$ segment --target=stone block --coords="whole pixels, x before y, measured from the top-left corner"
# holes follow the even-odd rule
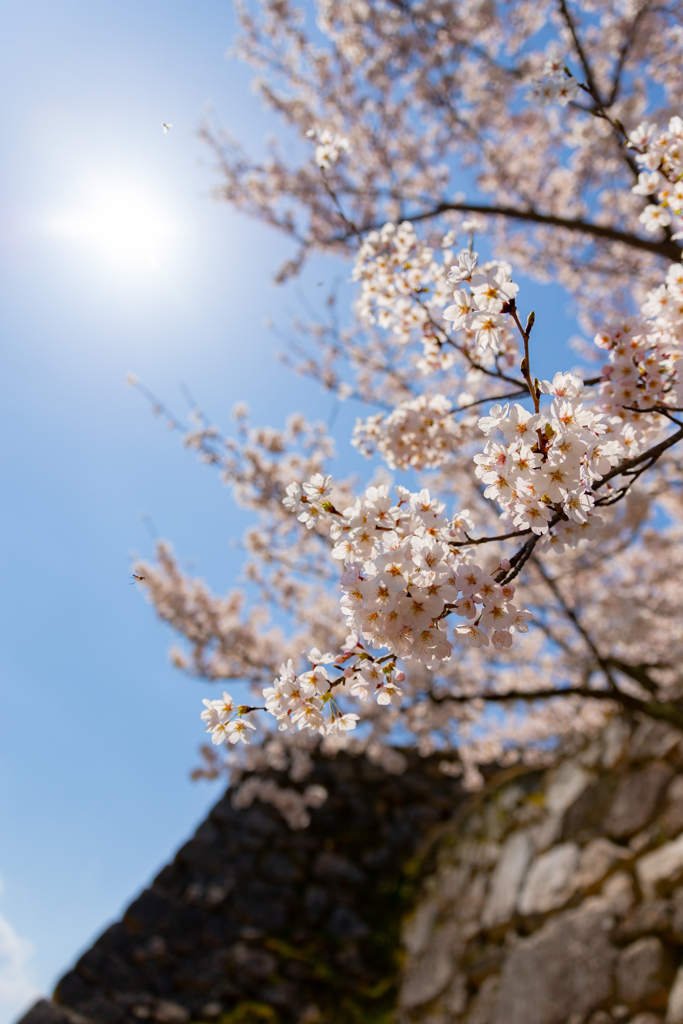
[[[462,1020],[462,1024],[490,1024],[493,1015],[497,1010],[499,997],[500,981],[499,976],[491,976],[484,981],[471,1003],[467,1013]]]
[[[630,854],[605,838],[600,837],[590,841],[581,851],[575,882],[576,887],[580,889],[588,889],[602,880],[616,863],[630,860]]]
[[[430,940],[439,911],[439,904],[435,898],[431,898],[420,903],[412,914],[404,923],[402,931],[402,943],[412,957],[420,955],[426,948]]]
[[[674,934],[679,941],[683,942],[683,888],[680,888],[673,892],[672,905],[672,915],[671,920],[672,930]]]
[[[639,725],[631,740],[629,755],[631,760],[635,762],[655,758],[664,758],[681,739],[681,732],[664,723],[646,717]]]
[[[190,1017],[189,1011],[183,1006],[175,1002],[169,1001],[160,1001],[153,1013],[154,1019],[162,1024],[186,1024]]]
[[[514,913],[520,888],[532,856],[533,850],[531,839],[527,830],[520,830],[512,833],[503,846],[500,858],[491,878],[488,895],[482,913],[482,924],[484,928],[490,928],[510,920]]]
[[[440,929],[432,931],[429,944],[420,956],[410,960],[404,975],[399,993],[399,1006],[404,1010],[411,1010],[430,1001],[443,992],[455,974],[455,965],[462,953],[463,943],[459,929],[453,922],[449,922]]]
[[[623,871],[619,871],[607,879],[601,890],[601,899],[611,912],[618,915],[622,915],[628,912],[635,902],[634,884],[630,875]]]
[[[616,969],[617,997],[633,1010],[645,1005],[657,1007],[666,1005],[667,989],[665,973],[665,953],[661,941],[653,935],[639,939],[621,952],[618,959]]]
[[[672,781],[668,788],[666,796],[666,805],[659,819],[662,826],[667,833],[672,836],[678,835],[683,829],[683,775],[678,775]]]
[[[632,908],[626,915],[615,930],[613,937],[618,942],[630,942],[644,935],[654,933],[664,933],[669,930],[672,920],[672,902],[662,899],[645,899]]]
[[[461,1014],[466,1007],[467,1001],[467,979],[463,973],[457,973],[444,994],[442,1001],[444,1008],[447,1012],[449,1022],[452,1017]]]
[[[578,908],[556,915],[530,937],[521,940],[510,950],[503,967],[497,1003],[489,1024],[565,1024],[570,1006],[573,1012],[586,1015],[600,1006],[611,994],[613,969],[616,953],[606,936],[614,920],[603,899],[598,897],[588,899]]]
[[[35,1003],[17,1024],[90,1024],[89,1020],[82,1015],[47,1000],[41,999]]]
[[[562,815],[578,798],[586,788],[594,776],[575,760],[569,760],[560,765],[553,775],[547,787],[545,797],[545,805],[549,813],[553,815]]]
[[[601,740],[603,749],[602,760],[603,766],[608,769],[614,768],[623,755],[629,731],[624,719],[619,716],[614,716],[609,722],[602,735]]]
[[[673,772],[672,768],[667,762],[657,762],[637,771],[632,771],[620,776],[615,796],[605,822],[605,833],[614,839],[625,839],[644,828],[655,814],[664,789],[671,779]]]
[[[564,905],[577,889],[575,880],[579,863],[579,849],[575,843],[564,843],[553,848],[536,859],[531,865],[518,901],[518,911],[524,915],[547,912]]]
[[[609,773],[591,782],[565,813],[561,838],[565,840],[577,839],[581,840],[589,838],[593,835],[603,835],[603,826],[605,817],[613,800],[617,785],[617,779],[613,774]]]
[[[636,865],[637,876],[645,896],[654,896],[659,888],[673,885],[683,874],[683,835],[679,838],[656,849],[640,858]]]
[[[683,966],[677,972],[673,985],[669,994],[666,1016],[666,1024],[683,1024]]]

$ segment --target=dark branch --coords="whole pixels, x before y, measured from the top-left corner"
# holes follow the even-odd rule
[[[647,239],[631,233],[577,218],[566,218],[551,214],[543,214],[534,210],[498,205],[493,206],[479,203],[455,202],[443,202],[437,204],[431,209],[418,214],[407,215],[403,219],[413,222],[429,219],[450,211],[475,212],[486,215],[507,217],[527,222],[558,227],[578,233],[622,243],[630,247],[650,252],[675,262],[680,261],[682,250],[677,244],[669,239],[658,241]],[[382,223],[362,225],[358,230],[362,233],[381,228]],[[333,237],[330,242],[345,242],[354,235],[350,232],[346,234]]]
[[[683,427],[668,437],[668,438],[639,455],[624,461],[607,473],[593,485],[593,490],[597,490],[615,477],[626,473],[645,462],[652,464],[669,448],[683,438]]]
[[[593,96],[601,107],[604,105],[594,77],[593,72],[576,30],[573,19],[567,7],[565,0],[559,0],[560,11],[571,34],[577,56],[585,74],[587,83]]]
[[[640,22],[649,7],[649,3],[645,1],[636,14],[624,39],[619,55],[613,78],[613,82],[609,97],[605,105],[606,108],[612,107],[617,98],[621,82],[621,77],[625,64],[626,60],[635,40]]]
[[[683,709],[673,702],[652,700],[644,701],[618,690],[598,690],[583,686],[545,690],[511,691],[507,693],[481,693],[469,695],[447,694],[437,695],[430,693],[429,698],[436,703],[443,703],[449,701],[456,703],[469,703],[476,700],[496,703],[520,700],[530,702],[554,698],[578,697],[612,702],[620,705],[629,712],[640,712],[654,719],[664,721],[683,730]]]

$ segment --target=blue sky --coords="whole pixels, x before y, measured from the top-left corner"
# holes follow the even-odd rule
[[[123,380],[131,369],[174,407],[183,409],[179,386],[186,384],[212,417],[227,426],[232,403],[246,397],[258,422],[280,423],[296,407],[327,420],[329,404],[313,385],[290,376],[271,357],[277,344],[262,324],[265,316],[285,326],[300,286],[276,289],[271,276],[289,250],[288,242],[209,199],[215,178],[196,130],[209,105],[238,138],[257,147],[273,125],[248,90],[249,72],[223,57],[234,32],[229,2],[164,0],[23,0],[3,5],[0,105],[4,156],[0,171],[0,414],[2,426],[0,701],[0,1024],[12,1021],[37,993],[44,993],[162,865],[218,796],[218,787],[188,781],[203,736],[198,716],[207,687],[182,677],[166,663],[170,636],[128,581],[130,555],[152,550],[140,511],[149,513],[161,535],[172,540],[182,560],[219,590],[229,588],[239,568],[240,554],[230,542],[246,523],[211,472],[192,461]],[[559,312],[565,301],[557,289],[535,289],[538,328],[548,372],[558,343],[576,328]],[[315,283],[340,272],[321,260],[303,275],[315,299]],[[343,448],[355,410],[344,407],[334,426]],[[164,136],[161,121],[175,126]]]

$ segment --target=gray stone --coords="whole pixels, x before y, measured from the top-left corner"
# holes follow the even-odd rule
[[[89,1024],[88,1019],[82,1015],[66,1008],[57,1005],[42,998],[35,1003],[18,1024]]]
[[[683,941],[683,888],[679,888],[673,893],[672,904],[672,918],[671,923],[673,932],[680,941]]]
[[[669,996],[666,1015],[666,1024],[683,1024],[683,967],[680,967],[677,973],[672,987]]]
[[[535,825],[532,832],[537,853],[541,853],[547,850],[561,838],[563,823],[563,817],[559,814],[552,813],[546,814],[544,818]]]
[[[647,718],[640,724],[631,741],[630,748],[630,759],[634,761],[665,757],[681,739],[681,733],[664,722],[660,722]]]
[[[630,909],[635,901],[634,886],[632,878],[626,872],[620,871],[609,877],[603,886],[601,892],[601,898],[611,913],[623,915]]]
[[[492,875],[488,894],[482,915],[482,924],[484,928],[490,928],[510,920],[514,913],[520,888],[533,852],[531,840],[527,831],[519,830],[511,835],[503,846],[500,858]]]
[[[661,831],[659,824],[657,822],[653,822],[646,828],[632,836],[628,843],[629,848],[634,854],[639,855],[648,849],[657,844]]]
[[[499,999],[500,980],[498,976],[490,976],[483,983],[471,1003],[468,1011],[462,1020],[462,1024],[490,1024],[492,1017],[497,1011]]]
[[[471,873],[470,868],[459,865],[455,867],[447,865],[440,868],[436,879],[435,890],[438,894],[440,903],[457,901],[459,903],[469,884]]]
[[[457,1016],[462,1013],[466,1006],[467,1002],[467,981],[466,976],[462,973],[458,973],[453,979],[443,997],[443,1005],[448,1014]]]
[[[190,1018],[190,1014],[186,1008],[177,1003],[169,1001],[161,1001],[153,1013],[154,1019],[162,1024],[185,1024]]]
[[[624,719],[615,715],[609,722],[601,737],[603,748],[602,762],[605,768],[612,769],[618,762],[623,754],[629,731]]]
[[[570,1006],[573,1012],[587,1014],[598,1007],[611,994],[613,966],[616,954],[606,935],[614,920],[603,899],[594,897],[585,901],[579,908],[556,915],[530,937],[521,940],[508,954],[502,971],[499,999],[490,1024],[564,1024]]]
[[[630,859],[630,854],[605,838],[600,837],[589,842],[581,852],[575,883],[577,888],[586,889],[591,887],[601,881],[616,863]]]
[[[657,1007],[666,1005],[667,987],[665,977],[665,958],[664,949],[660,940],[652,935],[639,939],[620,953],[616,969],[617,991],[618,998],[631,1008],[637,1008],[643,1004]]]
[[[487,884],[487,876],[482,873],[474,876],[455,908],[455,916],[463,924],[476,921],[477,925],[472,932],[478,931],[478,924],[483,910]]]
[[[663,828],[667,831],[669,835],[676,835],[683,830],[683,776],[677,775],[672,781],[668,788],[666,796],[667,803],[659,819]]]
[[[604,835],[604,820],[613,801],[618,782],[617,777],[612,773],[605,773],[590,783],[564,815],[561,837],[564,841],[571,840],[584,841],[596,835]]]
[[[444,990],[453,977],[456,963],[462,953],[463,945],[459,928],[453,922],[449,922],[440,929],[432,931],[430,942],[421,955],[410,962],[403,978],[399,994],[399,1006],[405,1010],[410,1010],[432,1000]]]
[[[647,896],[654,896],[657,889],[668,882],[673,883],[683,875],[683,835],[679,838],[662,846],[640,858],[636,866],[637,873],[643,893]]]
[[[575,878],[579,862],[579,849],[575,843],[564,843],[553,848],[536,859],[530,869],[520,895],[518,903],[519,912],[524,915],[546,912],[564,905],[576,890]]]
[[[631,1019],[630,1024],[661,1024],[661,1018],[650,1012],[646,1012],[640,1013]]]
[[[555,772],[547,788],[545,796],[545,806],[551,814],[560,816],[574,803],[583,792],[593,777],[592,773],[586,770],[582,765],[575,761],[565,761]]]
[[[625,839],[644,828],[655,814],[660,798],[673,773],[672,767],[664,762],[656,762],[639,771],[629,772],[621,776],[613,802],[605,822],[605,833],[615,839]]]
[[[415,956],[421,954],[428,945],[439,910],[439,905],[435,897],[424,901],[418,905],[414,912],[404,923],[402,933],[403,944],[410,955]]]
[[[644,899],[629,911],[615,930],[613,937],[619,942],[630,942],[644,935],[659,932],[667,932],[671,926],[672,918],[672,905],[669,901],[662,899]]]

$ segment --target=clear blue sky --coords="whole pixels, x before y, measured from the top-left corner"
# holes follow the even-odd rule
[[[11,0],[3,5],[0,105],[4,155],[0,171],[2,503],[1,509],[0,724],[0,1024],[9,1024],[36,993],[47,993],[56,979],[169,857],[219,794],[217,788],[187,778],[203,735],[198,715],[206,687],[181,676],[166,663],[169,636],[128,580],[130,552],[150,553],[150,541],[138,514],[145,509],[181,556],[218,590],[229,588],[241,560],[231,541],[246,523],[210,471],[193,462],[122,380],[129,369],[180,409],[179,385],[184,382],[215,419],[227,426],[230,408],[239,397],[250,401],[257,421],[279,424],[294,407],[327,419],[328,403],[313,386],[291,377],[271,359],[275,343],[261,324],[266,315],[283,325],[297,304],[295,288],[277,289],[269,282],[289,248],[288,242],[210,201],[211,161],[195,133],[208,103],[235,135],[257,147],[273,125],[248,91],[249,71],[224,60],[233,32],[231,5],[213,0]],[[537,330],[548,354],[575,326],[557,314],[564,302],[556,289],[539,289],[535,303],[555,318]],[[339,271],[321,262],[304,275],[309,286]],[[355,411],[345,408],[334,427],[342,447]],[[164,136],[161,121],[175,126]]]

